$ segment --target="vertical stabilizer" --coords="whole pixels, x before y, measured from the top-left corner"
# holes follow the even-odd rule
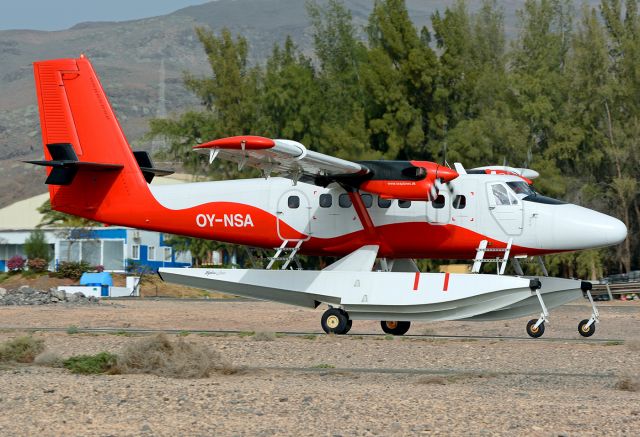
[[[107,221],[109,210],[117,203],[130,201],[131,192],[139,196],[150,195],[144,177],[89,60],[82,56],[77,59],[66,59],[34,62],[34,71],[39,109],[45,160],[33,163],[48,166],[48,180],[52,207],[57,210],[101,221]],[[63,149],[66,153],[55,153]]]

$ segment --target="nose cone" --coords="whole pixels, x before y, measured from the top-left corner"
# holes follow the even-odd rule
[[[621,221],[613,217],[609,217],[610,224],[608,225],[607,232],[612,245],[618,244],[622,242],[626,239],[628,234],[628,230],[625,224]]]
[[[445,183],[450,181],[458,177],[459,176],[458,172],[450,168],[442,166],[438,166],[436,172],[436,178],[441,179]]]
[[[559,205],[554,212],[553,227],[554,246],[567,250],[573,250],[594,248],[615,245],[621,243],[627,237],[627,228],[624,223],[613,217],[585,208],[575,205]]]

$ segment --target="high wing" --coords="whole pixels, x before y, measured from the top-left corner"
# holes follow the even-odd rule
[[[216,140],[195,146],[195,150],[209,152],[209,161],[213,162],[217,157],[237,163],[240,170],[246,165],[261,170],[266,177],[274,173],[292,178],[295,182],[302,176],[329,176],[366,175],[371,171],[364,165],[308,150],[305,146],[295,141],[282,139],[272,139],[256,136],[236,136]]]

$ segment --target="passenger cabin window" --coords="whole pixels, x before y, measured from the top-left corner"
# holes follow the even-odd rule
[[[332,206],[332,195],[327,193],[328,194],[321,194],[319,198],[319,203],[320,207],[324,208],[328,208]]]
[[[378,206],[378,207],[383,208],[389,208],[392,202],[392,200],[390,199],[385,199],[381,197],[378,197],[378,202],[377,200]]]
[[[509,200],[509,195],[505,186],[501,184],[493,184],[492,187],[492,191],[496,205],[510,205],[511,203],[510,198]]]
[[[361,195],[362,200],[366,208],[371,208],[373,202],[373,198],[371,194],[365,194]]]
[[[411,205],[411,201],[401,200],[398,201],[398,206],[401,208],[409,208]]]
[[[464,209],[466,206],[466,197],[463,195],[457,195],[454,199],[452,204],[455,209]]]
[[[352,206],[352,202],[348,194],[344,193],[339,195],[339,206],[343,208],[348,208]]]
[[[294,209],[299,208],[300,204],[300,200],[298,196],[289,196],[288,199],[288,207],[292,209]]]
[[[444,208],[445,204],[445,198],[443,195],[439,195],[433,200],[432,204],[433,208],[437,209],[441,209]]]

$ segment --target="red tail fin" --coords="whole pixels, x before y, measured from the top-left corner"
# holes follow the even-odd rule
[[[37,163],[51,167],[48,180],[52,207],[57,210],[101,221],[108,222],[108,210],[114,205],[129,201],[132,191],[139,195],[150,195],[145,180],[91,64],[87,58],[34,62],[34,69],[44,150],[46,161]]]

